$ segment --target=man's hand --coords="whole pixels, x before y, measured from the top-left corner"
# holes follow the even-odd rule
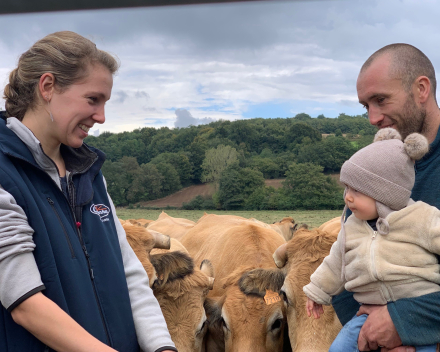
[[[381,348],[381,352],[415,352],[415,348],[411,346],[400,346],[393,349],[388,349],[385,347]]]
[[[402,342],[397,332],[390,316],[386,305],[376,306],[378,305],[362,305],[357,313],[358,316],[362,314],[366,314],[369,316],[361,329],[358,340],[359,351],[369,351],[377,349],[380,345],[382,347],[381,352],[411,352],[415,351],[415,347],[405,346],[401,346]]]

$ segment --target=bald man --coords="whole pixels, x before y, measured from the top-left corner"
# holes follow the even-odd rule
[[[440,209],[440,112],[436,99],[436,81],[434,68],[429,59],[419,49],[407,44],[391,44],[375,52],[362,66],[357,82],[357,89],[359,101],[367,110],[370,123],[380,128],[389,127],[397,129],[404,138],[411,133],[418,132],[426,136],[430,144],[430,152],[421,160],[415,163],[416,178],[411,197],[414,201],[421,200]],[[404,352],[415,351],[413,345],[427,345],[440,343],[440,292],[414,298],[404,299],[389,303],[385,306],[361,306],[353,299],[352,294],[346,291],[333,299],[333,305],[343,325],[356,314],[370,314],[361,330],[358,341],[359,349],[363,351]]]

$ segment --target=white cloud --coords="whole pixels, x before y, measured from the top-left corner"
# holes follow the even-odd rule
[[[148,126],[158,127],[163,126],[173,127],[177,121],[175,111],[187,111],[197,123],[205,119],[241,119],[250,106],[274,102],[305,101],[326,104],[326,111],[339,110],[341,106],[354,109],[358,106],[355,84],[359,68],[368,56],[381,47],[392,42],[407,42],[418,47],[430,57],[436,67],[440,67],[440,51],[432,40],[434,34],[440,32],[440,4],[432,0],[346,0],[334,1],[275,1],[213,5],[203,5],[60,13],[1,16],[0,49],[3,54],[0,64],[0,84],[5,83],[20,54],[31,46],[33,42],[47,34],[59,30],[73,30],[95,41],[98,47],[117,55],[122,65],[114,80],[113,95],[106,108],[107,123],[99,129],[114,132]],[[310,115],[322,107],[307,103]]]
[[[208,117],[202,118],[194,118],[190,112],[188,110],[184,109],[177,109],[175,110],[176,120],[174,126],[179,128],[186,127],[192,125],[194,126],[202,124],[207,124],[214,121],[214,119]]]

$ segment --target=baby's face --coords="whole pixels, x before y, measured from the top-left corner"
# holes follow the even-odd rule
[[[376,205],[376,201],[372,198],[346,185],[345,203],[355,216],[357,218],[361,220],[369,220],[376,219],[378,216]]]

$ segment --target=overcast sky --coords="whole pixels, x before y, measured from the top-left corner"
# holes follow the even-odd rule
[[[438,40],[440,29],[440,2],[432,0],[324,0],[320,1],[273,1],[212,5],[202,5],[29,14],[23,15],[0,15],[0,88],[6,84],[9,72],[16,66],[19,56],[37,40],[50,33],[62,30],[72,30],[94,41],[98,47],[117,56],[122,64],[115,78],[111,99],[106,106],[106,124],[96,126],[92,133],[107,131],[115,132],[128,131],[142,127],[184,127],[222,119],[231,120],[258,117],[291,117],[303,111],[314,117],[320,114],[335,118],[339,113],[360,114],[365,112],[357,100],[355,85],[360,66],[374,51],[390,43],[403,42],[415,45],[429,57],[438,71],[440,64],[440,47]],[[4,107],[4,100],[0,99],[0,107]]]

